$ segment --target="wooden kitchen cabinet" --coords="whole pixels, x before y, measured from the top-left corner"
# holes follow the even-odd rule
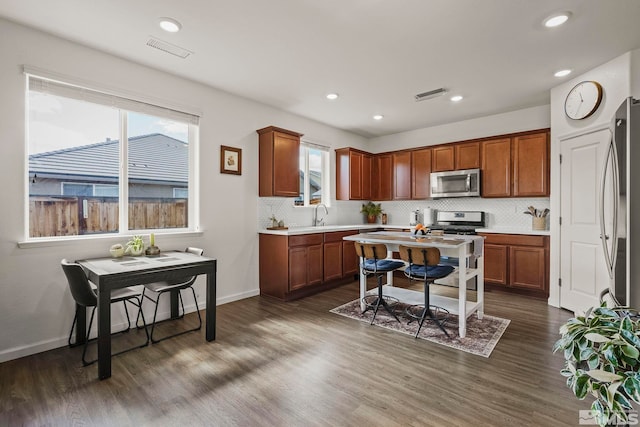
[[[469,143],[458,143],[454,144],[455,170],[475,169],[480,168],[480,142],[471,142]]]
[[[393,180],[393,200],[407,200],[411,199],[411,178],[412,174],[411,165],[411,151],[401,151],[392,153],[394,179]]]
[[[513,168],[513,196],[518,197],[532,197],[549,196],[549,178],[550,174],[549,155],[549,134],[546,132],[516,137],[512,138]]]
[[[511,138],[501,138],[491,140],[483,141],[481,147],[481,197],[511,197],[511,179],[512,175],[511,168]]]
[[[371,196],[372,200],[380,201],[393,200],[393,163],[391,154],[383,154],[374,156],[372,159],[373,164],[372,169],[372,175],[371,188],[372,192]]]
[[[481,197],[549,197],[549,187],[550,166],[549,159],[549,134],[547,130],[539,132],[506,138],[500,138],[483,141],[481,147]]]
[[[289,236],[289,290],[292,291],[303,287],[321,283],[323,279],[323,233],[294,236]]]
[[[485,283],[493,285],[500,289],[546,298],[549,293],[549,237],[537,235],[522,235],[483,233],[478,234],[485,237],[485,254],[484,258],[485,272]]]
[[[286,301],[304,297],[355,280],[353,276],[358,273],[358,259],[355,253],[353,242],[343,241],[344,236],[358,234],[357,230],[324,233],[315,233],[289,236],[285,235],[259,234],[259,272],[260,294],[277,298]]]
[[[431,149],[423,149],[419,150],[411,151],[411,180],[412,184],[411,195],[411,199],[426,199],[430,197],[430,178],[432,159],[432,153]]]
[[[455,167],[455,163],[454,159],[455,155],[455,149],[453,143],[445,146],[436,147],[432,149],[432,172],[452,171]]]
[[[272,126],[257,130],[259,137],[259,197],[275,196],[288,197],[298,197],[300,184],[299,159],[300,138],[303,134]]]
[[[350,148],[342,148],[336,150],[336,198],[339,200],[370,200],[371,194],[372,156],[368,153]]]

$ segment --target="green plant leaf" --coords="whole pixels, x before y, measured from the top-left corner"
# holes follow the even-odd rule
[[[619,363],[617,355],[616,355],[614,350],[615,346],[609,345],[602,350],[602,354],[607,361],[613,366],[611,367],[615,367],[619,366]]]
[[[599,343],[604,343],[610,341],[608,338],[598,333],[588,333],[584,335],[585,336],[583,337],[592,342]]]
[[[620,332],[620,336],[626,341],[638,348],[640,348],[640,339],[633,333],[627,330],[621,330]]]
[[[619,318],[618,314],[613,310],[610,309],[606,307],[599,307],[593,310],[593,314],[596,315],[603,316],[615,319]]]
[[[587,375],[596,380],[600,382],[612,382],[621,380],[623,377],[617,374],[605,371],[600,369],[593,370],[587,371]]]
[[[633,377],[629,377],[624,380],[623,385],[623,389],[629,398],[633,400],[638,403],[640,403],[640,382],[637,378]]]
[[[600,362],[600,360],[597,354],[593,354],[587,361],[587,363],[590,370],[594,370],[595,369],[599,366]]]
[[[622,352],[628,357],[637,360],[640,355],[640,351],[637,348],[630,345],[625,345],[621,346],[621,348]]]
[[[622,321],[620,325],[620,329],[623,330],[631,332],[633,332],[633,323],[629,317],[630,316],[625,316],[622,320]]]
[[[602,404],[601,400],[596,400],[592,403],[591,410],[592,414],[593,414],[596,421],[600,427],[604,427],[607,423],[609,418],[610,412],[607,406]]]
[[[628,398],[622,393],[618,392],[617,391],[614,395],[614,400],[625,410],[627,410],[632,409],[632,405]],[[624,412],[626,411],[621,411]]]
[[[587,375],[582,375],[578,377],[573,385],[573,391],[577,398],[581,400],[585,398],[590,389],[590,377]]]
[[[592,348],[585,348],[581,350],[579,360],[581,361],[590,359],[593,355],[597,355],[594,349]]]

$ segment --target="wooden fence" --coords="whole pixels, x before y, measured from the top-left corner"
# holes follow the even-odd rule
[[[114,233],[118,231],[119,206],[118,199],[113,197],[44,197],[36,196],[30,198],[29,208],[30,232],[30,237],[41,237],[79,235],[101,233]],[[128,216],[129,224],[129,229],[141,229],[185,228],[188,226],[187,199],[145,198],[143,199],[130,199]]]

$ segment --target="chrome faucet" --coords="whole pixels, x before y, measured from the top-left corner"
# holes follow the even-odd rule
[[[320,204],[315,205],[313,222],[313,226],[325,225],[324,224],[324,217],[318,219],[318,209],[321,205],[324,209],[325,213],[325,215],[328,215],[328,211],[326,206],[324,204],[320,203]]]

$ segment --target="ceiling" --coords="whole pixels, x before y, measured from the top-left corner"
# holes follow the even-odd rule
[[[141,63],[367,137],[379,136],[525,108],[548,104],[550,88],[624,53],[640,47],[640,0],[421,0],[181,0],[62,0],[44,3],[40,0],[0,0],[0,16]],[[184,60],[145,45],[150,35],[193,52]],[[552,29],[542,27],[542,20],[553,12],[571,10],[572,18],[563,26]],[[179,33],[166,33],[158,27],[158,18],[168,16],[177,20],[184,26]],[[449,91],[443,96],[416,103],[413,95],[442,87]],[[566,78],[553,77],[554,71],[570,67],[574,72]],[[465,97],[456,104],[448,99],[455,93]],[[332,102],[324,96],[333,91],[341,96]],[[374,114],[385,115],[379,122],[372,119]]]

